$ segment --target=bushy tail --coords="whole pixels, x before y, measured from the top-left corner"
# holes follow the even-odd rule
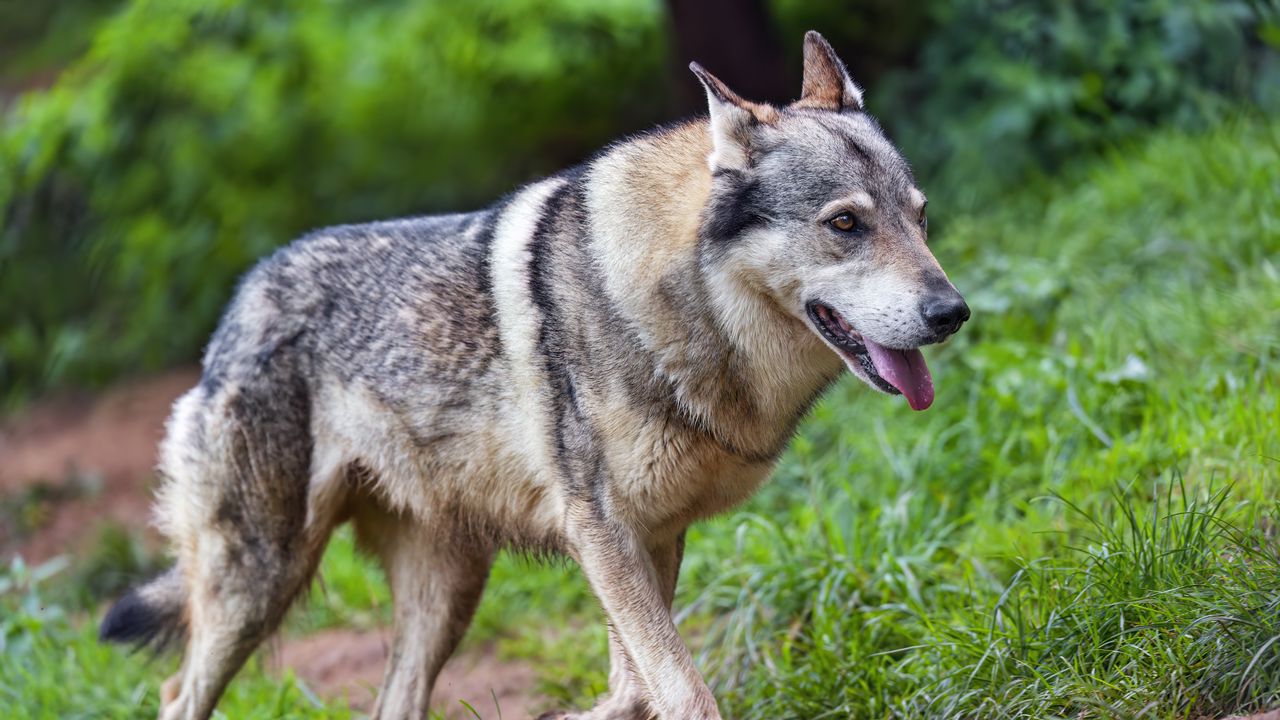
[[[175,567],[144,585],[133,588],[113,604],[101,623],[99,637],[100,641],[132,645],[139,649],[149,649],[158,653],[184,641],[187,629],[186,616],[187,591],[181,572]]]

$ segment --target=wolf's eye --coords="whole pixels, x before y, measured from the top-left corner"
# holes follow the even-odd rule
[[[919,214],[918,223],[922,230],[927,231],[927,226],[928,224],[926,211],[927,207],[927,200],[921,207]]]
[[[851,233],[859,231],[863,228],[853,214],[848,212],[842,212],[830,219],[827,223],[835,229],[843,233]]]

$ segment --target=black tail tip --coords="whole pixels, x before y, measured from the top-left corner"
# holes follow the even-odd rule
[[[99,641],[126,644],[146,644],[157,632],[157,623],[156,612],[144,602],[137,590],[133,588],[113,604],[102,621],[99,630]]]
[[[149,648],[160,653],[182,634],[182,626],[180,613],[169,607],[148,602],[137,588],[128,592],[113,604],[103,619],[99,629],[99,641],[129,645],[138,649]]]

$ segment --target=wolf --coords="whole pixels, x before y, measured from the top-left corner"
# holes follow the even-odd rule
[[[200,383],[176,401],[160,451],[157,519],[177,558],[171,570],[120,598],[101,622],[102,639],[155,647],[184,643],[182,668],[161,686],[161,719],[208,718],[231,678],[309,584],[332,530],[349,520],[361,546],[381,560],[393,595],[394,641],[373,716],[426,718],[435,678],[465,632],[499,549],[559,554],[576,560],[609,621],[609,693],[589,712],[550,712],[542,718],[707,720],[721,715],[670,613],[688,526],[743,501],[766,480],[806,411],[845,368],[871,387],[925,410],[934,400],[933,382],[919,347],[947,339],[970,317],[968,307],[926,246],[926,200],[904,159],[864,109],[862,92],[828,43],[814,31],[805,36],[802,96],[783,108],[744,100],[695,62],[690,67],[707,92],[708,115],[617,142],[579,167],[527,185],[484,211],[339,227],[315,232],[279,250],[247,273],[206,350]]]

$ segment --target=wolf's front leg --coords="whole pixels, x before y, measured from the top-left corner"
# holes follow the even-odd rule
[[[608,630],[608,646],[610,663],[609,692],[590,711],[582,712],[555,711],[543,714],[538,720],[650,720],[655,716],[650,704],[649,694],[636,674],[635,664],[627,654],[614,627],[610,626]],[[683,553],[684,535],[682,532],[675,540],[661,543],[649,549],[649,555],[660,585],[660,592],[666,607],[670,612]]]
[[[600,601],[611,624],[618,652],[611,652],[614,662],[624,662],[623,673],[631,669],[646,692],[649,705],[660,720],[719,720],[720,716],[713,697],[694,665],[691,655],[679,635],[669,610],[679,563],[679,546],[657,548],[651,556],[635,532],[618,521],[608,518],[603,509],[586,500],[570,508],[568,521],[569,539],[586,578]],[[634,686],[622,679],[622,687],[613,687],[612,691],[634,692]]]
[[[609,654],[610,660],[609,695],[587,714],[582,716],[582,720],[648,720],[654,715],[650,709],[649,694],[636,674],[635,664],[628,655],[615,629],[609,627]],[[652,563],[659,585],[660,593],[667,611],[671,612],[684,546],[684,532],[675,539],[649,547],[648,556]]]

